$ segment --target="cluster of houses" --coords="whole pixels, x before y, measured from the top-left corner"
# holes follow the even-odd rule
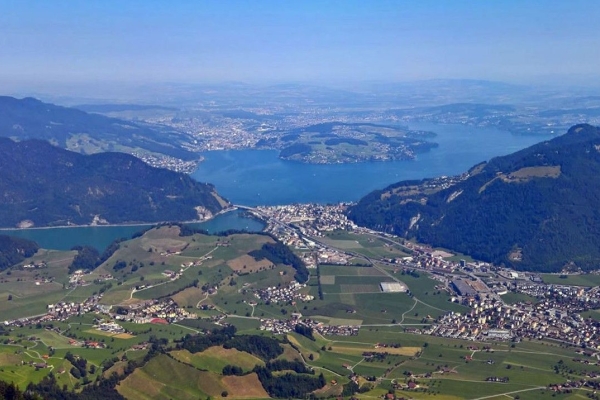
[[[121,307],[118,312],[113,311],[112,309],[105,313],[115,320],[138,323],[174,323],[185,319],[194,317],[187,311],[176,304],[171,298],[162,300],[151,300],[132,306],[125,308]],[[127,313],[123,313],[124,309]]]
[[[278,304],[279,303],[292,303],[298,300],[304,302],[309,302],[314,300],[314,296],[299,292],[306,287],[306,284],[301,284],[295,281],[291,281],[287,286],[276,287],[274,286],[255,290],[255,296],[259,299],[266,302]]]
[[[258,208],[259,212],[266,216],[287,224],[293,224],[299,227],[303,234],[311,236],[324,236],[321,232],[325,231],[342,230],[352,230],[357,227],[353,222],[349,220],[344,213],[349,204],[343,203],[332,205],[328,205],[310,204],[300,204],[277,206],[264,206]]]
[[[69,339],[69,343],[71,346],[88,348],[97,349],[101,349],[106,348],[106,344],[103,342],[91,340],[83,340]]]
[[[96,294],[79,303],[73,302],[66,302],[62,301],[55,304],[47,304],[47,314],[41,317],[39,322],[54,321],[62,321],[67,319],[72,316],[81,315],[95,310],[97,304],[102,297],[102,294]]]
[[[105,322],[103,321],[94,327],[99,330],[103,332],[111,333],[115,334],[124,333],[127,331],[122,326],[115,322]]]
[[[485,379],[486,382],[492,382],[503,383],[507,383],[509,382],[509,378],[508,377],[504,377],[490,376]]]
[[[590,389],[594,392],[587,396],[592,399],[595,399],[596,391],[600,389],[600,382],[592,380],[584,379],[580,379],[578,380],[569,380],[565,382],[561,383],[553,384],[548,385],[548,389],[556,393],[571,393],[575,389],[583,388]],[[595,397],[589,396],[591,395]]]
[[[100,274],[96,280],[94,281],[97,283],[103,282],[106,281],[113,280],[114,278],[112,274]]]
[[[339,251],[334,250],[325,248],[320,248],[317,254],[317,259],[320,264],[325,264],[344,265],[348,264],[349,259],[348,255]]]
[[[162,168],[167,169],[178,172],[190,174],[197,169],[198,161],[186,161],[172,157],[164,155],[160,155],[148,153],[132,152],[131,154],[145,162],[150,165],[157,168]]]
[[[69,287],[84,286],[90,284],[84,279],[84,275],[89,274],[89,271],[85,271],[81,269],[73,272],[69,277]]]
[[[342,325],[338,326],[330,325],[326,325],[321,322],[309,319],[302,319],[301,314],[293,313],[291,318],[286,320],[274,319],[260,319],[260,329],[271,332],[275,334],[285,334],[294,331],[297,325],[300,324],[310,327],[321,335],[336,336],[353,336],[358,335],[360,327],[356,326]]]
[[[600,349],[600,324],[592,319],[583,318],[579,313],[585,309],[584,305],[597,295],[598,291],[566,286],[564,287],[546,287],[545,292],[536,292],[545,298],[535,304],[528,302],[522,302],[512,305],[506,305],[501,300],[472,298],[467,300],[472,309],[466,313],[449,312],[444,316],[425,333],[446,337],[480,340],[492,339],[497,340],[519,340],[524,338],[537,339],[547,338],[561,341],[575,345],[596,349]]]
[[[35,262],[28,264],[23,265],[22,268],[27,269],[38,269],[47,267],[47,263],[44,261],[40,261],[42,262]]]
[[[526,282],[519,282],[514,284],[514,291],[538,298],[543,298],[565,307],[569,312],[577,312],[600,307],[600,287],[587,288],[575,286],[544,284],[537,284]]]
[[[278,206],[262,206],[250,211],[260,218],[266,220],[267,225],[265,231],[272,234],[288,246],[303,250],[316,250],[323,249],[325,247],[306,237],[322,237],[324,232],[336,230],[353,230],[359,228],[344,215],[344,210],[349,204],[341,203],[336,205],[301,204]],[[308,262],[307,267],[316,267],[313,262]]]
[[[98,304],[99,300],[103,297],[101,293],[90,297],[80,303],[70,302],[62,302],[47,305],[47,313],[39,316],[5,321],[3,325],[21,327],[40,323],[56,321],[63,321],[73,316],[82,315],[86,313],[93,312],[106,315],[113,321],[122,321],[138,323],[161,323],[165,324],[177,322],[189,318],[196,318],[184,309],[179,307],[172,299],[158,300],[150,300],[130,306],[126,308],[120,307],[115,311],[111,306]],[[116,325],[107,324],[99,325],[99,329],[115,333],[122,333]],[[127,313],[122,313],[124,309]]]

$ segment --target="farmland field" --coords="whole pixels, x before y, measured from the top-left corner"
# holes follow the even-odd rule
[[[521,293],[510,292],[502,296],[503,301],[507,303],[508,304],[514,304],[520,302],[528,302],[534,303],[534,304],[538,302],[538,299],[532,296],[529,296],[525,294]]]
[[[329,233],[322,240],[331,246],[344,250],[349,250],[370,257],[389,257],[393,258],[400,257],[404,257],[408,255],[400,246],[389,243],[381,239],[369,235],[338,231]]]
[[[240,367],[245,371],[250,371],[256,365],[264,365],[264,362],[251,354],[232,349],[225,349],[222,347],[212,347],[200,353],[190,353],[186,350],[180,350],[171,352],[174,358],[183,361],[200,369],[203,369],[220,374],[223,369],[226,365],[236,365]]]
[[[176,361],[164,354],[155,358],[142,368],[137,370],[118,385],[118,390],[122,395],[132,399],[159,398],[196,399],[200,396],[220,396],[222,392],[227,391],[229,398],[252,398],[257,399],[269,397],[262,387],[255,374],[251,374],[241,377],[234,376],[224,377],[214,373],[199,371],[193,367]]]
[[[319,265],[321,275],[346,276],[385,276],[383,273],[375,268],[370,267],[354,266],[323,265]]]
[[[393,390],[392,383],[405,384],[411,375],[420,385],[418,390],[395,392],[399,396],[419,399],[502,398],[541,399],[551,397],[546,385],[552,382],[581,379],[591,372],[600,374],[600,367],[593,365],[594,358],[575,353],[574,349],[549,342],[489,343],[489,351],[480,350],[482,343],[405,333],[405,329],[425,327],[448,310],[466,312],[467,308],[452,302],[443,284],[426,273],[382,263],[369,266],[319,265],[319,274],[312,272],[307,284],[298,293],[314,295],[316,299],[305,301],[295,298],[265,300],[257,295],[256,289],[284,287],[294,279],[295,270],[289,266],[273,265],[265,260],[257,261],[247,253],[272,240],[269,236],[240,234],[224,237],[199,235],[180,237],[176,228],[162,227],[136,239],[123,242],[119,250],[95,271],[83,277],[89,284],[71,289],[62,287],[68,280],[66,271],[72,252],[39,254],[48,260],[48,267],[33,271],[16,269],[10,274],[0,273],[0,312],[3,318],[22,315],[24,311],[44,313],[47,305],[61,301],[81,302],[103,288],[102,304],[128,305],[159,297],[172,297],[181,308],[204,318],[185,320],[167,326],[118,321],[130,333],[115,335],[94,329],[95,319],[109,317],[92,312],[60,321],[4,330],[7,345],[0,345],[0,378],[23,386],[28,382],[38,382],[52,370],[60,385],[72,389],[84,384],[82,380],[74,377],[67,353],[86,359],[94,372],[87,372],[91,381],[114,372],[124,374],[129,360],[144,363],[121,381],[116,390],[128,398],[139,399],[162,398],[193,399],[222,396],[225,391],[229,398],[269,398],[253,370],[256,365],[266,365],[264,361],[246,352],[215,346],[194,354],[180,348],[181,338],[219,327],[213,323],[235,325],[239,335],[264,335],[281,339],[281,359],[300,360],[326,379],[327,385],[315,393],[325,396],[339,395],[350,374],[355,373],[365,393],[357,394],[358,399],[380,397]],[[262,318],[288,319],[293,312],[329,325],[361,326],[357,336],[325,336],[314,332],[312,340],[293,331],[283,336],[259,329]],[[328,239],[362,251],[381,254],[394,253],[399,250],[375,238],[341,233]],[[405,283],[411,293],[382,293],[378,284],[397,280]],[[579,284],[596,279],[586,275],[562,277],[551,275],[560,283]],[[240,366],[243,376],[222,376],[223,368],[228,365]],[[535,299],[510,293],[503,297],[507,303]],[[148,344],[158,338],[165,350],[156,354]],[[509,378],[507,383],[485,382],[492,376]],[[93,283],[101,274],[112,274],[113,280]],[[167,269],[181,275],[174,281],[163,274]],[[35,284],[36,273],[54,281]],[[600,320],[599,312],[592,310],[583,315]],[[86,347],[85,341],[96,342],[105,348]],[[113,360],[107,369],[102,371],[104,360]],[[574,361],[577,356],[591,363],[585,364]],[[274,376],[284,375],[290,371],[273,371]]]
[[[568,285],[589,287],[596,286],[600,286],[600,275],[596,274],[570,274],[566,275],[554,274],[541,274],[543,281],[548,284]]]

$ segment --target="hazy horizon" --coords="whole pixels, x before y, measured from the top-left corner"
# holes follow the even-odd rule
[[[111,1],[98,2],[67,2],[5,1],[0,20],[2,31],[0,38],[0,83],[9,90],[38,90],[48,87],[98,84],[214,83],[236,81],[265,84],[296,82],[337,85],[371,81],[400,82],[435,79],[478,79],[524,84],[583,84],[598,77],[597,66],[600,62],[600,33],[592,22],[600,15],[600,3],[591,1],[515,1],[491,2],[469,1],[382,1],[276,2],[212,1],[192,2],[132,1]]]

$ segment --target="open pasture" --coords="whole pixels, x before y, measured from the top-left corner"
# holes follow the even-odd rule
[[[415,305],[415,300],[410,298],[406,293],[384,293],[380,292],[370,293],[358,293],[328,294],[324,287],[325,300],[314,300],[310,305],[301,310],[302,314],[308,317],[315,317],[331,319],[349,319],[362,321],[363,324],[384,324],[401,323],[403,313],[408,316],[409,312]],[[428,314],[433,314],[442,312],[417,303],[422,308],[425,315],[419,314],[419,320]]]
[[[0,283],[0,291],[11,294],[15,298],[21,298],[34,297],[58,291],[63,291],[62,284],[53,282],[47,283],[41,282],[37,283],[33,280],[18,281],[11,279]]]
[[[248,272],[254,272],[268,268],[273,264],[268,259],[263,259],[258,261],[248,254],[245,254],[234,259],[227,261],[227,265],[234,271],[239,273]]]
[[[13,382],[23,389],[31,382],[37,383],[45,377],[50,371],[55,374],[58,384],[73,388],[76,381],[70,374],[62,371],[69,371],[71,364],[61,356],[54,356],[48,357],[48,348],[42,344],[38,343],[32,346],[20,345],[0,345],[0,379],[9,382]],[[35,364],[45,364],[46,368],[36,368]],[[90,379],[95,376],[90,374]]]
[[[408,255],[401,246],[397,245],[376,237],[366,234],[359,234],[341,231],[335,231],[327,234],[323,241],[333,247],[345,250],[350,250],[363,255],[371,257],[389,257],[394,258],[399,257],[403,257]]]
[[[379,284],[339,284],[340,294],[349,294],[356,293],[354,294],[363,293],[377,293],[381,292]]]
[[[530,302],[534,304],[538,302],[538,299],[532,296],[527,295],[522,293],[509,292],[506,294],[501,296],[503,301],[508,304],[515,304],[521,302]]]
[[[69,348],[71,347],[69,343],[69,338],[66,337],[54,331],[44,329],[36,330],[35,335],[43,344],[49,347],[56,349],[65,348]]]
[[[183,290],[179,292],[172,297],[175,302],[182,307],[189,305],[195,306],[202,300],[206,298],[206,295],[202,289],[194,286]]]
[[[320,265],[319,267],[321,275],[344,276],[384,276],[386,275],[374,267],[354,266],[324,265]]]
[[[255,372],[244,376],[224,376],[221,380],[222,384],[227,388],[228,396],[230,392],[234,398],[262,399],[269,398],[268,393],[264,390]]]
[[[104,336],[113,338],[122,339],[130,339],[135,338],[135,336],[127,333],[117,333],[104,331],[96,329],[90,329],[83,332],[87,333]]]
[[[362,325],[363,321],[359,319],[343,318],[338,318],[322,316],[317,315],[313,317],[314,319],[325,323],[328,325],[339,325],[354,326],[358,326]]]
[[[236,365],[240,367],[245,371],[249,371],[253,369],[255,365],[264,365],[264,362],[251,354],[233,349],[226,349],[221,346],[213,346],[202,352],[196,353],[191,353],[186,350],[178,350],[171,352],[172,356],[177,359],[188,364],[192,365],[197,368],[206,370],[220,374],[226,365]]]
[[[46,313],[48,304],[54,304],[63,299],[67,293],[67,291],[58,286],[54,285],[51,287],[55,290],[49,291],[43,291],[40,293],[32,292],[21,297],[13,295],[12,300],[8,300],[8,296],[11,292],[0,289],[0,321],[15,319],[27,316],[39,315]]]
[[[548,284],[567,285],[589,287],[600,286],[600,274],[570,274],[566,275],[562,274],[541,274],[544,283]]]
[[[158,398],[171,398],[196,400],[200,397],[204,398],[208,396],[220,397],[222,392],[228,391],[228,398],[252,398],[257,399],[269,397],[258,380],[256,374],[251,374],[241,377],[224,377],[213,372],[201,371],[189,365],[177,361],[165,355],[161,355],[151,360],[148,364],[137,370],[118,385],[117,389],[124,397],[135,399]]]
[[[411,356],[415,356],[421,349],[420,347],[400,347],[396,348],[392,347],[381,347],[358,345],[360,346],[353,346],[350,344],[343,345],[333,344],[329,346],[331,347],[332,352],[336,353],[357,355],[361,355],[368,352],[373,353],[381,353],[379,354],[387,353],[393,355]]]
[[[323,292],[325,295],[351,293],[380,293],[381,289],[379,285],[382,282],[392,281],[389,277],[381,276],[365,276],[351,275],[333,276],[333,279],[328,278],[333,275],[322,275],[321,282]],[[332,284],[328,284],[325,282],[333,282]]]

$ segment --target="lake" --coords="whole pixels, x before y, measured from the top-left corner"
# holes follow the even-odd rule
[[[110,243],[119,238],[129,238],[135,233],[147,228],[152,224],[142,225],[102,226],[90,227],[68,227],[0,230],[0,234],[4,234],[28,239],[37,242],[41,247],[49,249],[68,250],[77,245],[89,245],[95,247],[100,251],[104,250]],[[207,230],[210,234],[232,229],[241,230],[246,230],[250,232],[261,232],[265,225],[260,221],[247,217],[243,211],[233,211],[216,216],[213,220],[204,222],[187,224],[193,227]]]
[[[440,146],[417,156],[415,161],[371,162],[351,164],[317,165],[282,160],[278,158],[278,151],[263,150],[215,151],[203,153],[205,159],[192,175],[196,180],[214,183],[218,192],[233,203],[252,206],[300,203],[336,203],[344,201],[355,201],[372,191],[402,180],[461,174],[476,164],[496,156],[508,154],[550,138],[546,136],[533,136],[515,135],[508,132],[492,128],[482,128],[459,125],[420,124],[410,124],[411,129],[434,131],[438,136],[432,139]]]
[[[460,125],[411,124],[409,128],[436,132],[438,136],[432,140],[440,145],[429,152],[421,154],[414,161],[373,162],[350,164],[322,165],[306,164],[278,159],[278,151],[249,150],[231,151],[216,151],[204,153],[205,160],[192,175],[196,180],[213,183],[219,193],[234,203],[248,206],[302,203],[337,203],[343,201],[356,201],[374,189],[380,189],[401,180],[460,174],[476,164],[496,156],[508,154],[549,138],[545,136],[521,136],[491,128],[479,128]],[[67,250],[76,245],[90,245],[102,250],[115,239],[129,237],[145,227],[137,226],[82,227],[15,230],[1,230],[0,234],[8,234],[33,240],[45,248]],[[230,212],[203,223],[192,224],[212,233],[232,229],[262,230],[264,226],[261,222],[246,217],[241,212]]]

